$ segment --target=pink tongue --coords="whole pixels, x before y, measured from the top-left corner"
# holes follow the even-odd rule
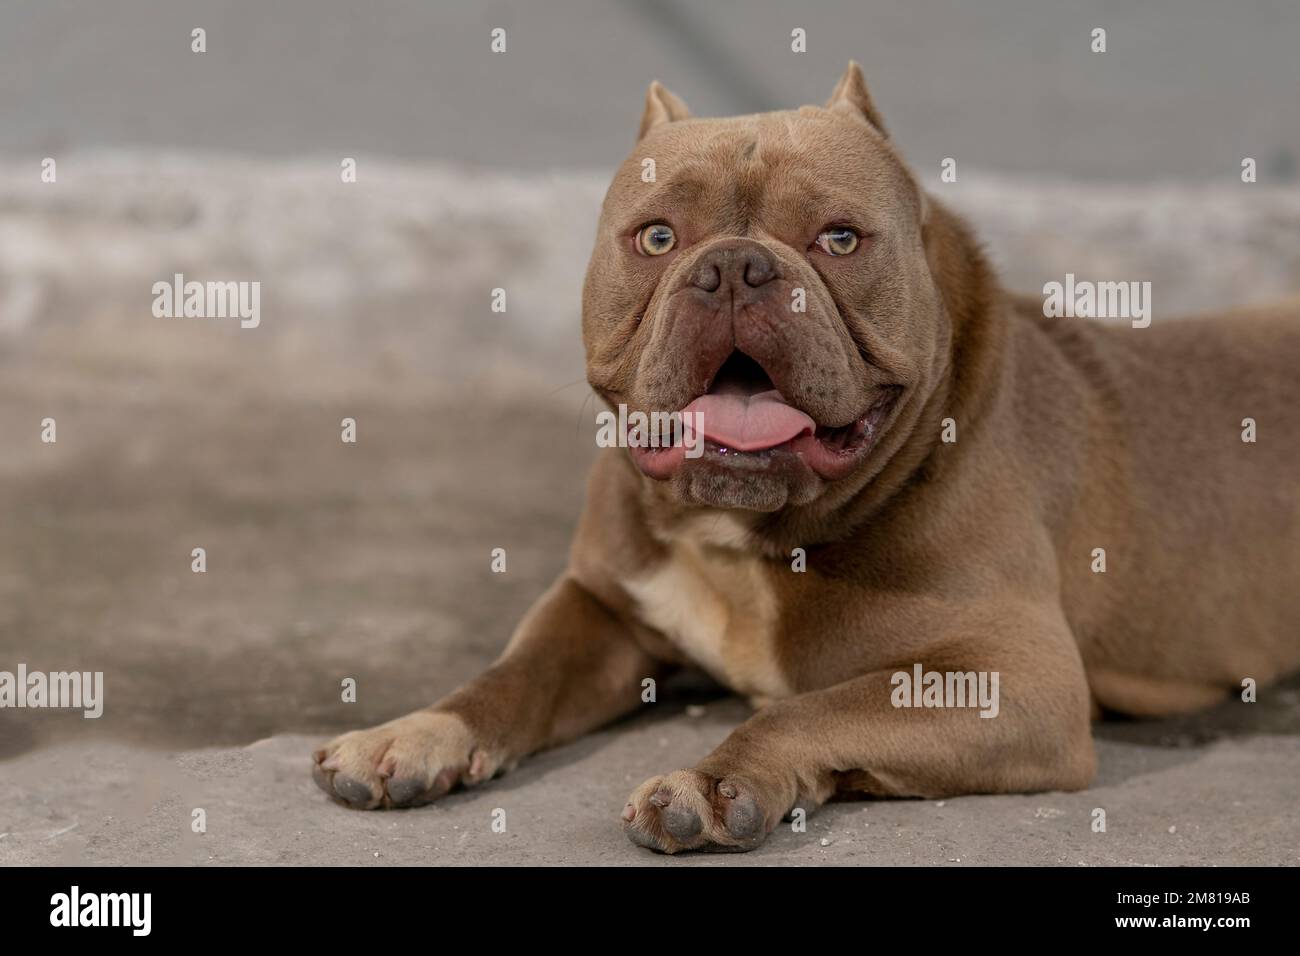
[[[809,416],[785,403],[778,391],[774,389],[755,394],[747,394],[729,389],[720,389],[714,393],[703,395],[692,402],[682,411],[688,440],[692,439],[697,420],[693,413],[700,413],[704,437],[722,446],[742,451],[753,451],[771,448],[784,443],[804,433],[813,434],[817,425]]]

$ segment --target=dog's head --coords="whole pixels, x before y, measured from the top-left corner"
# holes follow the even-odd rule
[[[699,422],[706,449],[697,457],[681,446],[630,448],[632,460],[664,499],[686,505],[769,512],[803,508],[829,496],[842,503],[861,489],[899,447],[919,405],[945,366],[951,330],[927,257],[923,234],[928,202],[892,147],[856,64],[851,63],[826,106],[721,119],[692,118],[682,101],[655,82],[649,89],[637,147],[619,169],[607,194],[584,289],[583,324],[589,382],[607,402],[641,412],[684,412],[688,427]]]

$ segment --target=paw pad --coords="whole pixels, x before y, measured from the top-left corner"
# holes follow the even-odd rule
[[[752,849],[760,843],[768,831],[765,814],[753,789],[742,782],[732,778],[717,779],[696,770],[681,770],[648,781],[633,793],[622,814],[625,831],[633,843],[667,853],[689,850],[735,851]]]

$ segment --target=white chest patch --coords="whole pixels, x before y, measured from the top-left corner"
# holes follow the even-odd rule
[[[622,583],[625,589],[637,602],[641,620],[667,637],[684,655],[716,679],[743,695],[762,698],[781,698],[793,693],[776,660],[775,645],[778,616],[776,596],[765,562],[749,553],[710,543],[718,540],[716,532],[707,539],[694,533],[673,539],[669,545],[669,557],[644,575]]]

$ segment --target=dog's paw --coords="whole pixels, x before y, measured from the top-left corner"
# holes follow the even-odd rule
[[[345,733],[314,753],[313,776],[319,786],[334,799],[353,809],[368,809],[419,806],[443,796],[459,783],[470,785],[490,778],[499,768],[501,763],[477,745],[470,729],[462,719],[454,714],[420,711],[373,728]]]
[[[742,851],[756,848],[772,830],[754,786],[734,776],[717,778],[696,770],[679,770],[669,774],[650,778],[633,792],[622,814],[625,831],[633,843],[669,854],[685,850]]]

